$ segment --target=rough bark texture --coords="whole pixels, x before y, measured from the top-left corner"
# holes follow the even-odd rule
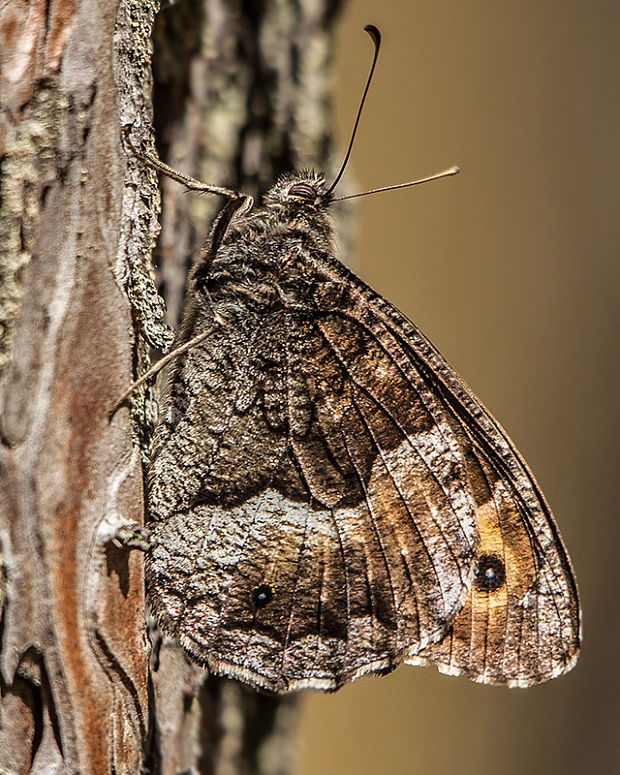
[[[0,6],[0,167],[0,369],[0,537],[2,554],[0,656],[1,705],[0,772],[136,773],[140,772],[288,773],[292,767],[291,731],[295,720],[295,700],[278,701],[251,691],[234,682],[214,679],[187,662],[175,644],[154,633],[149,683],[141,553],[115,540],[143,518],[142,465],[157,410],[151,388],[137,392],[130,413],[122,408],[109,420],[109,409],[133,377],[145,369],[149,346],[166,351],[174,338],[153,280],[150,254],[158,229],[159,192],[153,174],[124,153],[119,126],[131,123],[134,142],[152,145],[150,41],[157,0],[58,0],[54,2],[16,0]],[[155,27],[155,136],[165,160],[197,177],[259,195],[281,170],[308,165],[328,167],[330,68],[337,0],[242,2],[184,0],[160,13]],[[178,319],[188,270],[220,202],[210,197],[188,197],[177,184],[164,180],[163,230],[157,256],[171,323]]]
[[[0,767],[9,772],[138,772],[148,725],[147,643],[144,632],[142,556],[112,542],[121,526],[142,520],[143,506],[140,455],[133,446],[127,410],[108,420],[109,405],[131,379],[133,331],[129,301],[120,281],[125,256],[120,238],[132,216],[123,195],[124,161],[119,139],[119,76],[137,69],[133,62],[120,67],[113,57],[117,3],[111,0],[3,4],[1,11],[2,103],[0,134],[2,169],[0,246],[3,382],[1,391],[0,508],[4,596],[0,669],[2,725]],[[147,48],[134,55],[146,62]]]

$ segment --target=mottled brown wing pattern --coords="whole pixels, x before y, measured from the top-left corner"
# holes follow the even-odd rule
[[[572,667],[577,657],[579,645],[579,615],[574,582],[559,537],[550,522],[551,535],[536,535],[532,517],[511,481],[488,453],[474,443],[468,456],[468,473],[477,500],[477,520],[480,542],[474,582],[467,602],[444,639],[405,659],[410,664],[434,663],[447,674],[463,674],[479,682],[525,687],[559,675]],[[541,496],[541,516],[546,507]]]
[[[304,195],[322,185],[312,173],[280,179],[270,194],[268,207],[214,231],[218,241],[196,273],[182,331],[183,341],[207,331],[210,335],[176,361],[156,438],[149,476],[149,515],[156,544],[147,558],[146,575],[150,600],[164,629],[176,636],[192,658],[216,671],[278,693],[303,688],[333,689],[367,672],[386,672],[401,662],[428,664],[484,682],[526,686],[557,675],[573,666],[579,646],[579,603],[569,562],[542,493],[509,439],[428,340],[400,313],[332,257],[331,228],[322,204],[290,203],[288,193],[302,184]]]
[[[442,400],[447,420],[465,457],[468,482],[476,502],[476,522],[480,540],[472,588],[465,605],[444,639],[405,657],[407,664],[436,664],[443,672],[466,675],[479,682],[525,687],[556,676],[570,669],[576,660],[580,642],[580,615],[577,591],[569,561],[546,502],[531,473],[506,435],[429,341],[400,312],[334,261],[329,271],[339,290],[329,292],[345,294],[347,314],[366,328],[387,350],[399,342],[434,394]],[[406,374],[411,366],[403,365]]]
[[[191,655],[215,671],[233,675],[270,690],[285,691],[309,686],[330,689],[367,672],[389,670],[409,655],[442,638],[461,609],[471,587],[477,536],[474,501],[467,485],[463,455],[441,404],[411,363],[404,373],[405,351],[395,342],[389,352],[361,325],[333,312],[317,317],[294,313],[272,314],[260,320],[233,321],[186,356],[173,377],[175,399],[159,429],[150,482],[151,515],[157,545],[146,564],[150,598],[164,627],[175,634]]]

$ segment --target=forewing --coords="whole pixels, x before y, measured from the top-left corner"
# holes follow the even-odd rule
[[[281,313],[224,327],[189,354],[175,372],[175,408],[169,403],[160,427],[149,479],[149,508],[156,545],[146,563],[149,596],[164,628],[175,634],[192,657],[217,672],[241,678],[266,689],[279,692],[306,687],[332,689],[367,672],[392,670],[402,659],[443,638],[463,606],[471,588],[476,550],[475,504],[465,471],[466,461],[444,407],[395,338],[387,348],[363,324],[333,311],[318,315]]]
[[[569,670],[575,663],[579,651],[580,621],[576,587],[567,556],[547,505],[526,468],[522,468],[527,480],[517,483],[487,445],[480,442],[461,418],[461,440],[468,453],[468,475],[473,486],[477,503],[477,522],[480,535],[479,551],[474,580],[469,598],[446,637],[404,661],[413,664],[435,663],[443,673],[465,675],[478,682],[524,687],[555,677]],[[532,487],[538,496],[539,506],[535,510],[526,504],[519,487]]]
[[[414,664],[435,663],[444,673],[463,674],[479,682],[526,686],[557,676],[574,666],[580,645],[580,614],[577,590],[570,563],[547,503],[526,465],[503,430],[424,335],[396,309],[341,266],[326,259],[332,284],[326,283],[320,293],[319,304],[324,309],[333,308],[335,299],[343,314],[363,327],[388,351],[396,345],[407,353],[403,370],[414,368],[439,404],[464,458],[467,482],[476,502],[476,522],[480,538],[473,584],[467,602],[444,639],[410,655],[404,661]]]

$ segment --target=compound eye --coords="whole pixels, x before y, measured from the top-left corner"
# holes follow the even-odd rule
[[[292,186],[288,191],[288,195],[297,197],[311,201],[315,200],[317,196],[317,191],[310,184],[304,183],[299,183]]]

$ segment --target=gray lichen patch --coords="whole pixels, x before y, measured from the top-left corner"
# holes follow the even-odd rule
[[[32,258],[36,231],[42,204],[42,191],[56,178],[58,131],[69,105],[55,82],[51,79],[46,85],[39,88],[28,105],[24,107],[18,126],[8,130],[4,156],[0,169],[0,378],[12,357],[14,322],[21,304],[23,271]]]
[[[151,252],[160,227],[157,219],[160,209],[160,197],[156,177],[131,155],[130,149],[126,148],[128,161],[123,206],[124,215],[117,258],[116,275],[125,288],[136,314],[139,331],[151,346],[166,352],[172,345],[174,333],[165,320],[165,304],[156,287],[151,259]],[[152,47],[150,36],[157,6],[129,0],[120,6],[116,22],[114,41],[114,71],[118,92],[120,125],[131,125],[133,141],[137,143],[149,136],[152,117],[150,94],[152,87],[151,63]]]
[[[154,244],[159,232],[160,195],[156,176],[132,155],[129,148],[125,147],[127,164],[123,196],[121,228],[115,265],[115,276],[127,294],[134,311],[134,326],[138,335],[136,341],[134,376],[139,377],[150,363],[149,347],[166,352],[171,348],[175,334],[166,321],[166,306],[157,289],[151,257]],[[121,143],[121,126],[131,125],[132,142],[139,146],[146,143],[152,151],[152,110],[151,97],[152,85],[151,62],[152,54],[151,31],[159,3],[145,3],[138,0],[128,0],[120,4],[115,24],[113,69],[117,90],[119,114],[119,143]],[[131,409],[135,441],[139,445],[144,462],[148,457],[151,437],[157,417],[157,398],[152,386],[144,385],[132,396]]]

